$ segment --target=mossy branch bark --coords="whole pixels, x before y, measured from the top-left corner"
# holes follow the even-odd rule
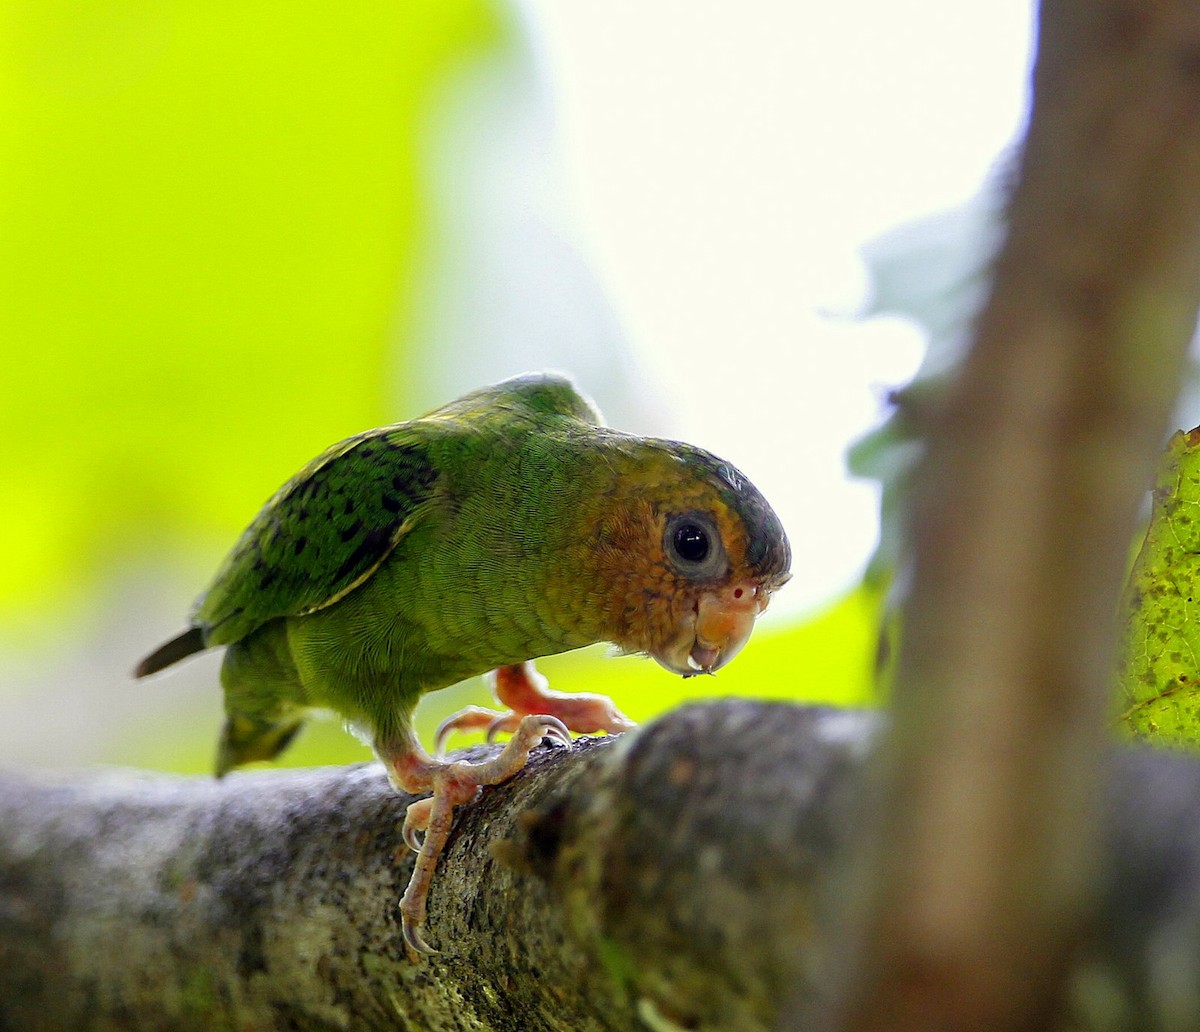
[[[865,742],[864,717],[744,703],[687,709],[625,738],[581,741],[571,750],[539,749],[524,772],[464,809],[431,891],[428,936],[441,954],[415,965],[404,955],[395,911],[412,866],[399,832],[408,798],[392,791],[378,766],[232,775],[221,781],[94,771],[46,782],[9,773],[0,784],[0,1029],[42,1030],[159,1029],[632,1029],[659,1020],[661,1028],[766,1029],[793,974],[790,966],[811,925],[810,892],[815,866],[830,848],[831,790]]]
[[[442,953],[415,965],[402,951],[395,912],[411,863],[398,838],[406,800],[392,791],[378,766],[239,774],[220,782],[113,771],[44,780],[0,775],[0,1029],[42,1032],[347,1029],[757,1032],[771,1027],[791,989],[800,984],[805,1002],[824,999],[830,973],[821,967],[820,917],[831,901],[816,888],[837,871],[854,812],[848,805],[878,725],[871,714],[732,702],[685,708],[631,736],[536,753],[527,770],[464,810],[432,892],[428,935]],[[1079,1028],[1168,1028],[1178,1015],[1200,1013],[1200,765],[1169,756],[1125,752],[1116,758],[1103,862],[1105,911],[1073,962],[1071,997]]]

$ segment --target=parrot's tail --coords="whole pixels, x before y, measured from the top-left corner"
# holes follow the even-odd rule
[[[231,770],[250,762],[260,760],[272,760],[286,748],[300,730],[303,722],[303,716],[293,710],[289,718],[275,722],[261,721],[241,716],[231,716],[226,720],[219,745],[215,769],[216,777],[221,778]]]
[[[203,631],[198,627],[193,627],[165,643],[139,663],[134,672],[134,678],[141,678],[161,670],[194,653],[201,651],[206,648],[203,638]]]

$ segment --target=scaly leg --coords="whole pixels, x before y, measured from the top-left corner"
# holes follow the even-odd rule
[[[546,736],[570,747],[570,732],[556,717],[544,715],[530,715],[519,722],[513,737],[495,758],[481,763],[443,762],[433,759],[424,752],[411,729],[393,743],[376,743],[376,750],[395,788],[409,794],[432,792],[430,797],[413,802],[407,809],[402,835],[406,843],[418,854],[410,881],[400,903],[403,939],[413,955],[438,952],[427,945],[420,931],[426,917],[427,898],[435,867],[452,829],[455,808],[478,797],[483,786],[498,784],[523,769],[533,748]]]
[[[493,691],[500,703],[508,707],[510,711],[497,711],[475,706],[469,706],[443,721],[437,729],[435,740],[437,755],[443,755],[445,741],[452,732],[486,729],[488,741],[492,741],[498,733],[512,733],[527,715],[547,715],[555,717],[574,733],[588,734],[600,731],[615,733],[631,730],[636,725],[616,708],[610,699],[601,695],[589,693],[568,694],[550,690],[547,681],[530,662],[500,667],[491,674]]]

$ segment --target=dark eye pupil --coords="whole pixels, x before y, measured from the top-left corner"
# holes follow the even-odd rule
[[[694,524],[684,524],[675,531],[674,538],[674,548],[679,557],[690,562],[701,562],[707,557],[710,547],[708,535],[704,529]]]

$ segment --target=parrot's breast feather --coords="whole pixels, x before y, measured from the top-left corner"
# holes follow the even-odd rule
[[[420,439],[400,427],[372,430],[335,445],[304,468],[277,492],[251,523],[194,611],[193,622],[202,628],[207,646],[236,642],[272,618],[307,614],[332,605],[372,575],[413,525],[433,497],[438,473]]]

